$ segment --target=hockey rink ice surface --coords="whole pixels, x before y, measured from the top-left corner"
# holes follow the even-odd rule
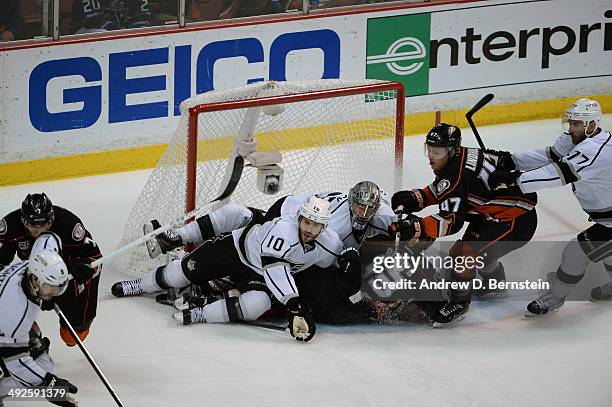
[[[110,293],[112,282],[133,277],[107,267],[102,274],[98,313],[85,344],[126,407],[206,406],[351,406],[463,406],[478,407],[509,406],[612,406],[612,303],[569,302],[553,315],[539,319],[523,317],[527,301],[474,302],[466,319],[452,329],[434,329],[415,324],[338,326],[318,325],[316,337],[308,344],[298,343],[286,333],[246,326],[205,324],[183,327],[171,318],[172,308],[156,304],[152,298],[113,298]],[[0,212],[2,216],[19,207],[27,192],[46,192],[55,204],[70,209],[80,217],[105,254],[114,250],[120,239],[127,216],[151,170],[137,171],[0,188]],[[76,383],[81,407],[112,406],[116,405],[77,347],[67,349],[59,337],[57,316],[52,312],[44,312],[39,323],[44,334],[52,340],[50,352],[57,364],[57,375]],[[569,187],[539,192],[537,240],[567,240],[588,226],[587,216],[580,208]],[[514,151],[552,144],[561,131],[559,119],[478,128],[487,147]],[[423,154],[423,137],[406,137],[404,188],[422,187],[434,178]],[[470,129],[463,129],[464,145],[476,145]],[[604,116],[603,127],[612,127],[612,115]],[[25,406],[27,402],[6,402],[7,406]]]

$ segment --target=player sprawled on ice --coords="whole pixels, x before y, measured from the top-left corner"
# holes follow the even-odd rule
[[[483,269],[468,268],[462,272],[451,270],[451,281],[472,282],[478,272],[483,280],[483,290],[474,294],[492,296],[504,294],[487,289],[489,280],[506,281],[503,264],[497,260],[503,256],[519,248],[532,238],[537,225],[537,217],[534,208],[537,201],[537,194],[508,191],[502,192],[491,191],[488,184],[490,174],[495,170],[495,157],[488,152],[473,148],[462,147],[460,128],[442,123],[432,128],[426,137],[425,146],[430,165],[435,175],[435,181],[424,188],[396,192],[392,198],[392,208],[403,211],[398,222],[391,227],[400,235],[401,240],[416,238],[420,240],[432,240],[459,232],[466,221],[470,223],[463,236],[450,249],[449,255],[470,258],[483,257],[485,265]],[[433,306],[432,318],[436,327],[460,321],[468,310],[473,291],[471,283],[468,289],[451,289],[448,303],[439,302]],[[411,214],[431,205],[439,205],[439,213],[424,217],[419,217]]]
[[[600,127],[602,112],[599,103],[593,100],[583,98],[578,100],[569,107],[563,116],[564,132],[556,141],[553,146],[519,153],[500,152],[501,159],[496,170],[490,178],[490,186],[496,188],[516,188],[525,193],[531,193],[542,189],[572,184],[574,194],[583,209],[594,223],[591,227],[581,232],[566,245],[556,277],[552,282],[550,290],[529,304],[527,308],[527,316],[546,314],[562,306],[571,289],[581,280],[589,263],[602,261],[610,277],[611,282],[592,289],[591,295],[594,300],[612,300],[612,137],[611,132]]]
[[[45,193],[27,194],[20,208],[10,213],[0,220],[0,269],[11,263],[16,255],[22,260],[28,259],[35,239],[43,233],[52,232],[59,238],[60,253],[66,264],[71,278],[70,284],[64,293],[49,303],[45,302],[43,309],[53,309],[53,301],[59,305],[82,341],[89,335],[90,326],[96,315],[100,267],[93,269],[87,266],[94,260],[101,257],[101,252],[91,235],[77,216],[68,210],[53,204]],[[60,336],[68,346],[75,346],[76,342],[62,320],[60,320]]]
[[[54,363],[47,351],[40,352],[37,347],[32,345],[37,338],[32,336],[31,330],[40,314],[42,301],[51,301],[65,292],[69,284],[69,273],[66,265],[58,253],[59,249],[57,236],[52,234],[43,234],[33,244],[32,255],[29,260],[17,262],[0,270],[0,406],[3,398],[9,396],[16,390],[38,386],[47,388],[47,395],[51,395],[55,391],[64,391],[64,397],[48,401],[59,406],[70,407],[78,404],[73,395],[78,389],[67,380],[57,377],[54,373]]]
[[[310,305],[315,322],[338,324],[347,323],[367,322],[379,317],[384,304],[371,302],[362,298],[360,291],[361,280],[360,257],[359,250],[363,241],[376,237],[388,239],[388,228],[397,217],[390,207],[382,198],[382,192],[376,184],[370,181],[361,181],[354,185],[348,193],[336,192],[326,192],[315,195],[329,201],[331,213],[328,227],[338,233],[346,249],[342,253],[338,261],[340,266],[329,269],[311,268],[308,273],[299,273],[294,277],[302,298]],[[151,258],[188,244],[199,244],[203,241],[251,224],[263,223],[278,217],[292,215],[298,212],[301,205],[308,199],[309,195],[285,196],[275,202],[267,212],[234,204],[229,204],[178,229],[162,233],[147,245]],[[211,284],[219,292],[218,286],[225,288],[232,283],[225,279]],[[145,234],[158,227],[159,223],[155,220],[145,227]]]
[[[227,276],[231,277],[237,290],[236,294],[175,315],[185,323],[196,322],[226,322],[244,320],[255,320],[271,308],[271,295],[286,307],[290,332],[298,341],[309,341],[315,334],[315,324],[309,309],[303,302],[292,275],[313,266],[326,268],[335,263],[342,250],[342,244],[336,232],[326,227],[330,217],[330,205],[328,201],[313,196],[301,205],[298,213],[277,218],[262,224],[253,224],[206,240],[193,251],[182,259],[172,261],[168,264],[148,273],[140,279],[113,284],[112,292],[115,296],[123,296],[155,292],[173,287],[180,288],[193,284],[204,287],[211,280]]]

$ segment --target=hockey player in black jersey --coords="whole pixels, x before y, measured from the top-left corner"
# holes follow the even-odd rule
[[[506,280],[503,264],[498,261],[501,257],[521,247],[533,237],[537,224],[535,208],[537,200],[536,194],[525,194],[515,191],[496,192],[489,189],[488,178],[495,169],[494,163],[497,157],[478,149],[461,147],[461,130],[455,126],[442,123],[432,128],[426,137],[425,145],[430,164],[435,176],[434,182],[424,188],[397,192],[392,197],[393,210],[402,211],[401,218],[390,229],[391,233],[398,233],[402,239],[434,240],[443,236],[453,235],[461,230],[466,221],[469,225],[462,238],[452,246],[449,255],[476,259],[479,255],[484,258],[485,267],[479,270],[474,267],[461,271],[451,270],[451,281],[472,282],[478,270],[486,289],[488,279]],[[471,300],[472,293],[471,289],[451,289],[449,302],[437,307],[433,315],[434,326],[443,326],[463,319]],[[439,207],[438,213],[429,216],[419,217],[411,214],[436,203]]]
[[[34,242],[39,235],[46,232],[52,232],[58,237],[62,257],[66,263],[72,278],[66,292],[55,300],[83,341],[86,338],[91,324],[96,315],[100,267],[93,269],[87,266],[102,255],[99,248],[79,218],[69,210],[53,205],[45,193],[27,194],[22,204],[21,208],[10,213],[0,220],[0,268],[9,265],[16,255],[21,260],[28,260]],[[67,328],[60,320],[60,335],[68,346],[77,345]]]

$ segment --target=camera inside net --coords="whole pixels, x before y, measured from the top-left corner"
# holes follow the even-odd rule
[[[282,185],[284,169],[275,164],[271,165],[262,167],[258,167],[257,180],[257,189],[265,194],[269,195],[273,195],[278,193],[282,189]]]

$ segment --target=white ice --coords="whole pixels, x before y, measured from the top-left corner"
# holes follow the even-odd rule
[[[109,294],[111,283],[130,276],[107,268],[102,275],[98,313],[85,344],[127,407],[188,406],[473,406],[612,406],[612,304],[569,302],[558,312],[546,318],[524,319],[525,302],[475,303],[465,321],[454,328],[440,331],[409,323],[393,326],[318,327],[317,337],[309,344],[297,343],[286,333],[245,326],[202,324],[184,327],[171,320],[171,308],[157,304],[149,298],[115,299]],[[119,241],[126,218],[151,170],[122,173],[0,188],[0,215],[17,208],[27,193],[45,191],[56,204],[70,209],[80,216],[105,253],[113,250]],[[40,322],[43,331],[51,340],[51,353],[57,363],[57,373],[78,385],[81,406],[91,407],[116,405],[77,348],[67,348],[59,339],[57,318],[53,312],[45,312]],[[536,240],[565,240],[590,225],[568,187],[540,193],[539,218]],[[479,128],[485,143],[491,148],[517,150],[551,144],[561,131],[558,119]],[[424,186],[433,178],[423,155],[422,137],[407,137],[404,187]],[[469,129],[463,131],[466,144],[476,145]],[[612,118],[609,114],[604,121],[610,128]],[[8,405],[26,406],[14,401]]]

